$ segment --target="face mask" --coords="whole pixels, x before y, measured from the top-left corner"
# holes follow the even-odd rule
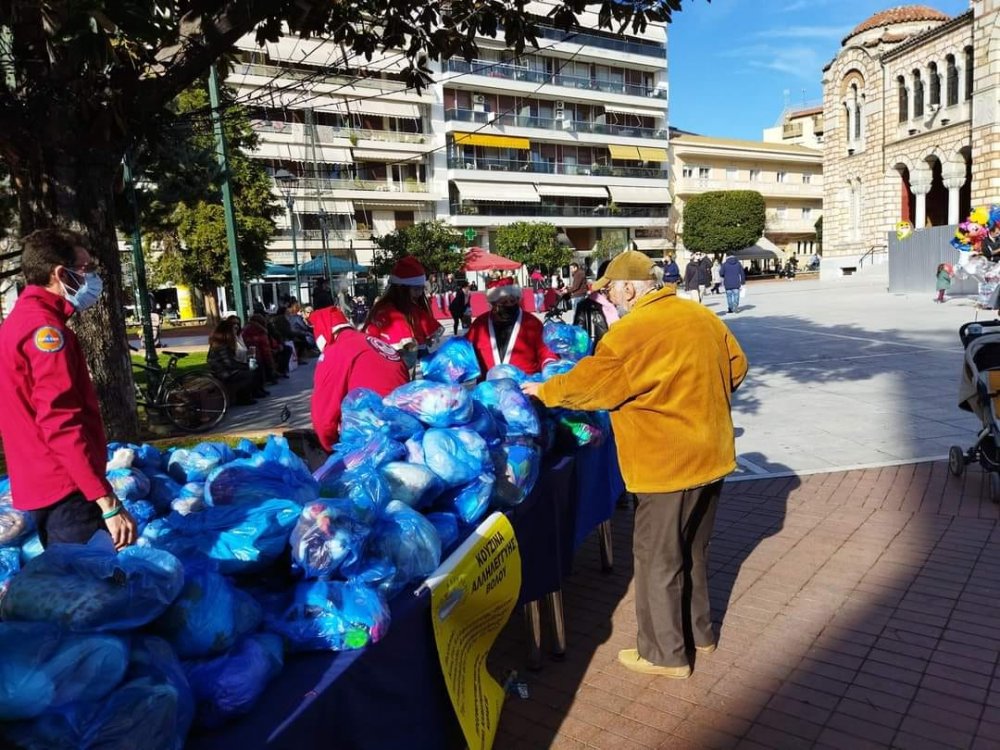
[[[76,290],[71,291],[60,281],[66,299],[77,311],[82,312],[92,307],[98,300],[103,290],[103,279],[95,272],[90,272],[83,275],[71,270],[67,269],[78,280],[82,278]]]
[[[493,308],[493,317],[499,322],[504,323],[508,323],[517,318],[517,307],[501,305]]]

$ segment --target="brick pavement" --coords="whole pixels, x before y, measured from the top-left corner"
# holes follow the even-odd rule
[[[496,744],[497,750],[555,748],[873,748],[1000,748],[1000,678],[996,674],[1000,643],[1000,561],[998,510],[988,499],[988,481],[975,466],[961,480],[949,477],[944,462],[726,484],[711,548],[711,591],[716,622],[722,624],[718,651],[697,658],[692,678],[681,682],[631,673],[616,663],[617,650],[634,646],[635,621],[631,574],[631,510],[618,510],[615,520],[616,571],[602,576],[593,538],[580,550],[575,572],[564,591],[569,652],[563,662],[549,661],[537,674],[524,671],[524,637],[519,619],[509,624],[490,661],[498,668],[517,666],[529,685],[530,699],[508,699]]]

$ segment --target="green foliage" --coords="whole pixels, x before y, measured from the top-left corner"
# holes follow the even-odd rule
[[[616,236],[604,237],[597,242],[591,256],[592,260],[599,263],[609,259],[622,252],[626,249],[624,237],[617,235]]]
[[[495,248],[500,255],[525,264],[530,270],[540,266],[544,272],[549,273],[570,262],[573,252],[572,248],[561,245],[556,241],[558,230],[553,224],[541,222],[516,222],[499,228],[496,233]]]
[[[420,261],[428,273],[455,273],[462,269],[464,256],[460,248],[464,245],[461,233],[441,220],[430,222],[420,222],[385,235],[372,237],[376,248],[371,266],[373,273],[377,276],[388,275],[394,263],[406,255],[412,255]]]
[[[717,255],[734,252],[753,245],[763,234],[765,227],[765,203],[761,194],[755,191],[714,191],[692,197],[684,206],[684,224],[683,241],[686,248],[691,251]]]

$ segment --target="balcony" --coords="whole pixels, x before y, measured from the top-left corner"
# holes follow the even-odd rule
[[[514,160],[499,158],[488,158],[468,159],[451,156],[448,160],[448,168],[481,171],[499,171],[580,176],[599,176],[667,179],[668,171],[664,168],[631,167],[596,164],[588,166],[578,164],[549,161],[536,161]]]
[[[502,126],[557,130],[571,132],[643,138],[665,139],[668,133],[664,128],[650,128],[591,122],[509,114],[501,115],[479,111],[453,108],[445,110],[445,120],[485,124],[489,123]]]
[[[451,215],[474,216],[557,217],[569,218],[580,217],[637,218],[667,218],[669,214],[669,206],[651,206],[647,207],[631,206],[600,206],[594,207],[533,204],[471,204],[466,202],[459,204],[451,204],[450,211]]]
[[[626,53],[661,58],[665,60],[667,54],[665,45],[656,42],[620,39],[584,33],[569,34],[557,28],[541,26],[537,28],[537,36],[541,38],[581,45],[586,45]]]
[[[318,69],[301,68],[249,63],[236,64],[226,82],[237,83],[238,77],[255,76],[264,77],[272,81],[281,78],[305,82],[311,86],[317,84],[335,85],[340,87],[353,86],[377,89],[392,93],[407,91],[407,86],[403,82],[377,78],[369,78],[353,76],[323,75]]]
[[[330,227],[326,231],[327,240],[342,240],[365,241],[372,239],[372,232],[368,229],[343,229]],[[323,229],[297,229],[295,233],[296,240],[323,240]],[[292,233],[290,228],[284,227],[275,230],[272,235],[272,239],[291,239]]]
[[[547,84],[590,91],[596,91],[649,98],[667,99],[667,92],[665,88],[630,84],[622,82],[604,81],[592,78],[548,73],[513,64],[479,59],[474,60],[470,63],[463,60],[449,59],[446,64],[446,70],[452,72],[481,75],[489,77],[496,77],[538,84]]]
[[[673,190],[674,194],[681,195],[689,195],[698,194],[709,191],[742,190],[750,190],[758,192],[767,197],[783,197],[822,200],[823,196],[823,186],[814,181],[807,184],[800,182],[771,182],[751,181],[747,179],[705,179],[692,177],[686,178],[682,177],[676,180]]]
[[[360,128],[339,127],[320,125],[314,125],[319,142],[327,143],[340,139],[346,139],[354,142],[365,140],[384,142],[415,144],[424,144],[430,136],[420,133],[411,133]],[[291,135],[300,139],[307,139],[311,138],[309,125],[301,123],[293,123],[281,121],[253,120],[251,124],[254,130],[259,133],[270,133]]]
[[[426,193],[429,189],[428,184],[412,179],[408,179],[402,182],[390,182],[383,180],[371,180],[356,178],[331,179],[323,178],[298,178],[295,187],[300,194],[305,193],[301,197],[308,199],[310,193],[314,194],[318,191],[322,193],[341,190],[368,191],[399,193]]]

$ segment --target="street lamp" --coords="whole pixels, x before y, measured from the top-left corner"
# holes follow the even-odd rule
[[[274,173],[274,178],[284,198],[289,217],[291,231],[295,285],[295,299],[298,300],[301,293],[300,278],[295,224],[294,201],[293,190],[298,182],[298,178],[287,170],[279,169]]]

